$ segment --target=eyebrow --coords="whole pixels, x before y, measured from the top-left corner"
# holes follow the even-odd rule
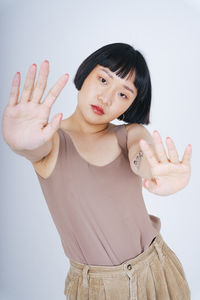
[[[106,69],[100,68],[100,70],[101,70],[107,74],[107,75],[113,79],[114,78],[112,74],[107,71]],[[126,85],[123,85],[123,87],[130,91],[130,92],[134,94],[134,92],[131,88]]]

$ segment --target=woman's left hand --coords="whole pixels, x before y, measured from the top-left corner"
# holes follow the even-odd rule
[[[158,195],[169,195],[175,193],[180,190],[184,188],[188,183],[190,178],[191,172],[190,159],[191,161],[192,147],[189,143],[185,150],[182,161],[179,161],[179,157],[174,143],[172,139],[168,137],[166,139],[166,143],[167,145],[169,158],[168,158],[160,135],[158,131],[154,130],[153,135],[154,144],[157,157],[154,154],[151,148],[145,140],[143,139],[140,140],[140,146],[150,165],[152,177],[151,179],[144,179],[143,185],[148,191]]]

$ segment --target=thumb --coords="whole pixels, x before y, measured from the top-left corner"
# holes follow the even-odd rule
[[[157,185],[155,179],[153,180],[149,180],[145,179],[143,182],[143,185],[147,190],[152,192],[156,189]]]
[[[51,138],[56,131],[60,128],[60,125],[63,115],[64,114],[61,113],[54,115],[51,121],[50,122],[44,129],[45,134],[49,137],[47,138]]]
[[[142,183],[142,186],[147,189],[148,189],[149,185],[148,187],[148,180],[144,179]]]
[[[146,179],[144,179],[143,184],[142,183],[143,187],[144,187],[149,190],[150,190],[153,184],[154,183],[150,180]]]

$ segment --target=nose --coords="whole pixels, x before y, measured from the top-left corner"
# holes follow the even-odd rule
[[[98,100],[102,102],[101,103],[105,104],[110,105],[112,100],[112,91],[108,89],[104,90],[106,91],[101,92],[98,96]]]

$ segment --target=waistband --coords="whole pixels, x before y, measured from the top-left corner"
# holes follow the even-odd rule
[[[157,255],[162,265],[164,262],[164,257],[162,249],[164,243],[165,243],[160,233],[160,231],[147,249],[146,249],[140,254],[134,258],[128,260],[119,265],[113,266],[107,266],[91,265],[79,263],[74,261],[70,259],[70,272],[77,273],[82,275],[82,288],[85,288],[88,293],[89,285],[89,278],[94,277],[98,278],[103,277],[103,278],[108,277],[113,278],[116,276],[128,276],[129,280],[129,290],[130,300],[137,300],[137,271],[144,271],[148,263],[150,263],[153,258]]]
[[[83,264],[75,261],[71,259],[69,259],[70,263],[70,266],[71,270],[79,274],[87,274],[93,277],[104,276],[108,276],[108,278],[110,273],[113,277],[113,275],[116,274],[127,272],[127,270],[131,271],[131,273],[135,270],[143,266],[154,258],[155,255],[158,255],[160,260],[162,261],[163,257],[162,250],[162,248],[164,241],[161,234],[159,232],[153,241],[147,249],[146,249],[140,254],[134,258],[127,260],[119,265],[110,266],[96,265]]]

